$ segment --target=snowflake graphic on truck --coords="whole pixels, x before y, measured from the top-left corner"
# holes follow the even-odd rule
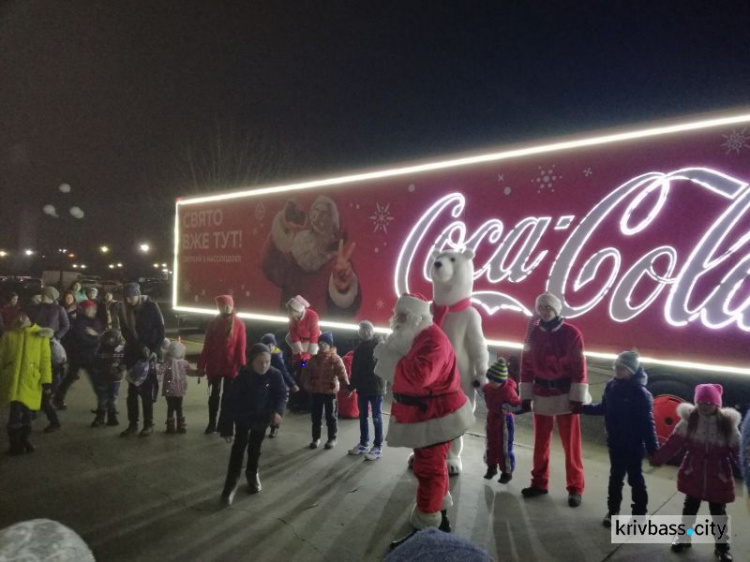
[[[394,221],[394,218],[389,211],[390,203],[381,206],[379,203],[376,203],[376,209],[373,215],[370,216],[374,230],[373,232],[376,233],[381,229],[387,235],[387,228],[390,222]]]
[[[738,155],[743,148],[750,148],[750,135],[747,134],[747,129],[740,130],[742,131],[733,130],[728,134],[722,136],[726,141],[719,146],[726,148],[726,155],[733,151]]]
[[[554,191],[554,182],[563,177],[555,172],[555,166],[554,164],[549,168],[544,168],[541,166],[538,167],[539,173],[538,177],[531,180],[531,183],[537,183],[539,186],[538,193],[545,189],[549,189],[550,191]]]

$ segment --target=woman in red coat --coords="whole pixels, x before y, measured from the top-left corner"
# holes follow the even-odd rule
[[[227,389],[228,381],[235,379],[240,368],[246,365],[246,330],[243,322],[238,318],[234,309],[233,298],[228,295],[216,296],[216,300],[219,313],[208,325],[205,336],[204,346],[198,361],[198,370],[199,376],[206,375],[210,386],[209,405],[209,422],[204,433],[209,434],[216,432],[216,423],[222,398]]]

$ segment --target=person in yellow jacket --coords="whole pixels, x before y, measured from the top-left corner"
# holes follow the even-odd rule
[[[14,322],[13,329],[6,332],[0,340],[0,408],[10,403],[10,416],[7,430],[10,442],[10,454],[32,453],[35,449],[29,441],[32,412],[40,409],[43,392],[51,392],[52,380],[50,342],[52,331],[32,323],[25,312],[20,312]]]

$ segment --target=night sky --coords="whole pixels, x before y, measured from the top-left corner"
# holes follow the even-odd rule
[[[517,1],[397,2],[130,0],[56,2],[21,0],[0,2],[0,249],[53,248],[62,240],[86,259],[104,242],[116,249],[117,259],[132,263],[136,243],[151,241],[160,260],[169,258],[173,199],[183,193],[297,179],[493,147],[514,142],[748,105],[750,90],[750,2],[545,2]],[[67,218],[55,221],[41,212],[45,202],[66,209],[77,204],[87,213],[82,222]],[[65,196],[56,187],[65,181],[74,189]]]

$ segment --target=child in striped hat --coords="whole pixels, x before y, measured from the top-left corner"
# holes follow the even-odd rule
[[[520,405],[520,398],[517,393],[515,381],[508,377],[508,371],[506,359],[498,355],[496,361],[489,369],[486,374],[488,382],[483,389],[487,408],[486,431],[486,444],[485,459],[487,466],[487,471],[484,478],[489,480],[495,476],[500,468],[501,475],[498,482],[505,484],[512,480],[512,473],[515,467],[515,457],[513,451],[514,427],[514,412]]]

